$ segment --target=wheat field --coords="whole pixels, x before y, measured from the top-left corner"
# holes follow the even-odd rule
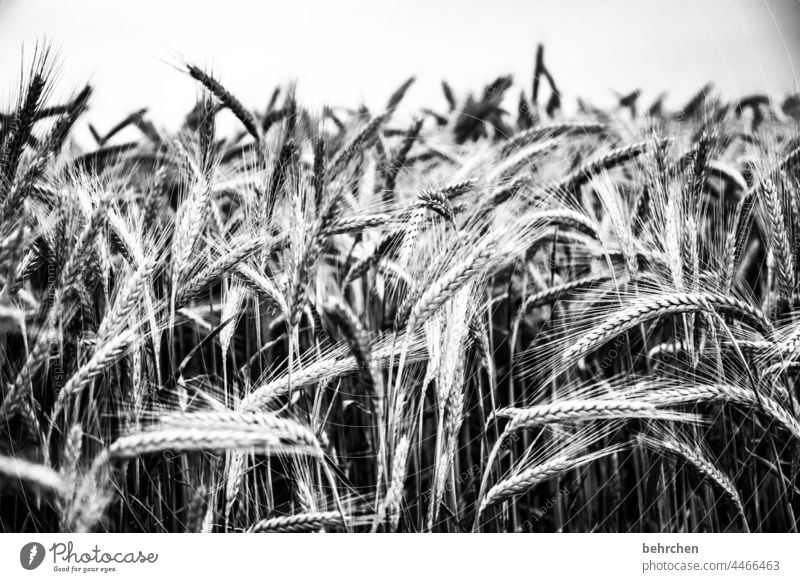
[[[109,129],[89,125],[95,144],[78,149],[72,133],[91,121],[91,86],[64,103],[53,103],[55,59],[41,47],[0,121],[0,532],[797,532],[800,507],[800,300],[800,139],[797,95],[782,102],[760,95],[725,101],[708,85],[678,111],[640,103],[638,92],[622,97],[616,109],[601,111],[584,102],[569,115],[540,46],[531,87],[503,75],[470,95],[457,95],[447,83],[430,109],[409,112],[402,104],[415,79],[404,81],[381,109],[330,107],[311,112],[296,101],[292,86],[276,88],[264,110],[248,110],[219,76],[187,63],[183,70],[197,82],[199,101],[176,132],[158,128],[139,110]],[[232,116],[237,126],[231,133],[215,127],[219,115]]]

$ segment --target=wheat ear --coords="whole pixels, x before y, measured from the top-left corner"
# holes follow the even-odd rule
[[[481,501],[478,511],[478,517],[488,508],[510,498],[524,493],[540,483],[561,474],[619,451],[619,447],[613,447],[578,457],[572,457],[568,455],[563,455],[541,464],[526,469],[509,478],[499,482],[487,492],[485,498]]]
[[[587,399],[583,400],[564,400],[549,404],[545,404],[522,409],[514,409],[511,421],[505,430],[512,432],[542,425],[566,422],[580,422],[603,419],[645,418],[652,419],[672,420],[687,419],[686,415],[662,409],[651,402],[624,400],[600,399]]]
[[[694,467],[697,472],[719,488],[730,500],[734,505],[742,520],[745,530],[749,532],[749,528],[745,514],[743,502],[732,480],[726,475],[710,460],[696,448],[676,438],[667,437],[663,438],[658,438],[646,435],[639,435],[639,442],[657,452],[666,452],[686,460]]]
[[[772,326],[761,311],[733,297],[708,293],[674,293],[650,297],[637,302],[621,311],[582,336],[563,352],[562,361],[566,363],[574,361],[610,339],[627,331],[644,322],[675,314],[721,311],[734,314],[770,336],[774,333]]]
[[[337,152],[329,164],[327,174],[331,176],[337,176],[357,154],[366,149],[369,144],[372,140],[380,126],[388,119],[390,112],[386,112],[373,118],[344,146]]]
[[[252,525],[248,530],[249,533],[298,533],[319,531],[320,529],[336,527],[343,525],[341,514],[337,512],[314,512],[312,513],[305,513],[289,516],[272,518],[260,521]]]
[[[770,180],[766,180],[762,189],[764,206],[767,216],[767,220],[770,226],[769,231],[769,243],[775,259],[775,263],[778,276],[778,286],[782,303],[790,302],[794,288],[794,262],[790,246],[789,239],[784,219],[784,209],[774,183]]]
[[[262,139],[254,117],[241,103],[238,99],[220,84],[217,80],[194,65],[188,65],[187,68],[190,75],[205,86],[208,90],[233,112],[236,117],[242,124],[250,135],[258,142]]]
[[[17,483],[45,493],[53,492],[60,495],[64,493],[66,489],[61,476],[55,471],[44,465],[32,463],[21,459],[0,455],[0,480],[5,480]]]

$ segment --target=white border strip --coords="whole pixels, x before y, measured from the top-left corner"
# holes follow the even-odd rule
[[[800,581],[800,536],[796,534],[689,534],[685,535],[595,534],[394,534],[149,534],[6,534],[0,536],[0,578],[4,580],[96,580],[148,582],[180,576],[187,581],[243,582],[253,580],[306,580],[316,582],[392,581],[421,582],[442,580],[463,581],[605,580],[704,580]],[[31,544],[41,544],[46,553],[40,560],[38,548],[31,559]],[[37,568],[26,571],[21,561],[41,561]]]

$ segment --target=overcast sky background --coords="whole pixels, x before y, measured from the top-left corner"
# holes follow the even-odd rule
[[[522,87],[529,95],[536,43],[545,43],[546,61],[570,108],[579,95],[600,106],[613,103],[614,91],[627,92],[641,87],[645,106],[663,90],[668,92],[667,106],[678,107],[709,80],[728,97],[762,91],[781,98],[797,90],[800,65],[800,0],[403,0],[273,1],[147,0],[0,0],[0,84],[0,108],[5,109],[19,76],[22,48],[30,55],[36,41],[47,38],[60,53],[59,89],[72,90],[91,80],[96,90],[89,119],[104,129],[134,109],[149,107],[152,120],[170,128],[178,124],[197,96],[196,83],[178,69],[184,59],[211,69],[248,107],[263,107],[274,85],[297,79],[299,97],[311,105],[326,103],[379,107],[402,80],[413,73],[418,79],[406,104],[444,108],[439,82],[445,77],[462,96],[469,90],[478,91],[498,74],[515,74],[514,100]]]

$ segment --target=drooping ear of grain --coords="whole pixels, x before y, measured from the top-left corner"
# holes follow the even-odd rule
[[[241,103],[235,96],[226,89],[215,79],[194,65],[188,65],[187,68],[190,75],[205,86],[209,91],[228,107],[242,124],[250,135],[258,142],[261,138],[257,125],[253,116]]]

